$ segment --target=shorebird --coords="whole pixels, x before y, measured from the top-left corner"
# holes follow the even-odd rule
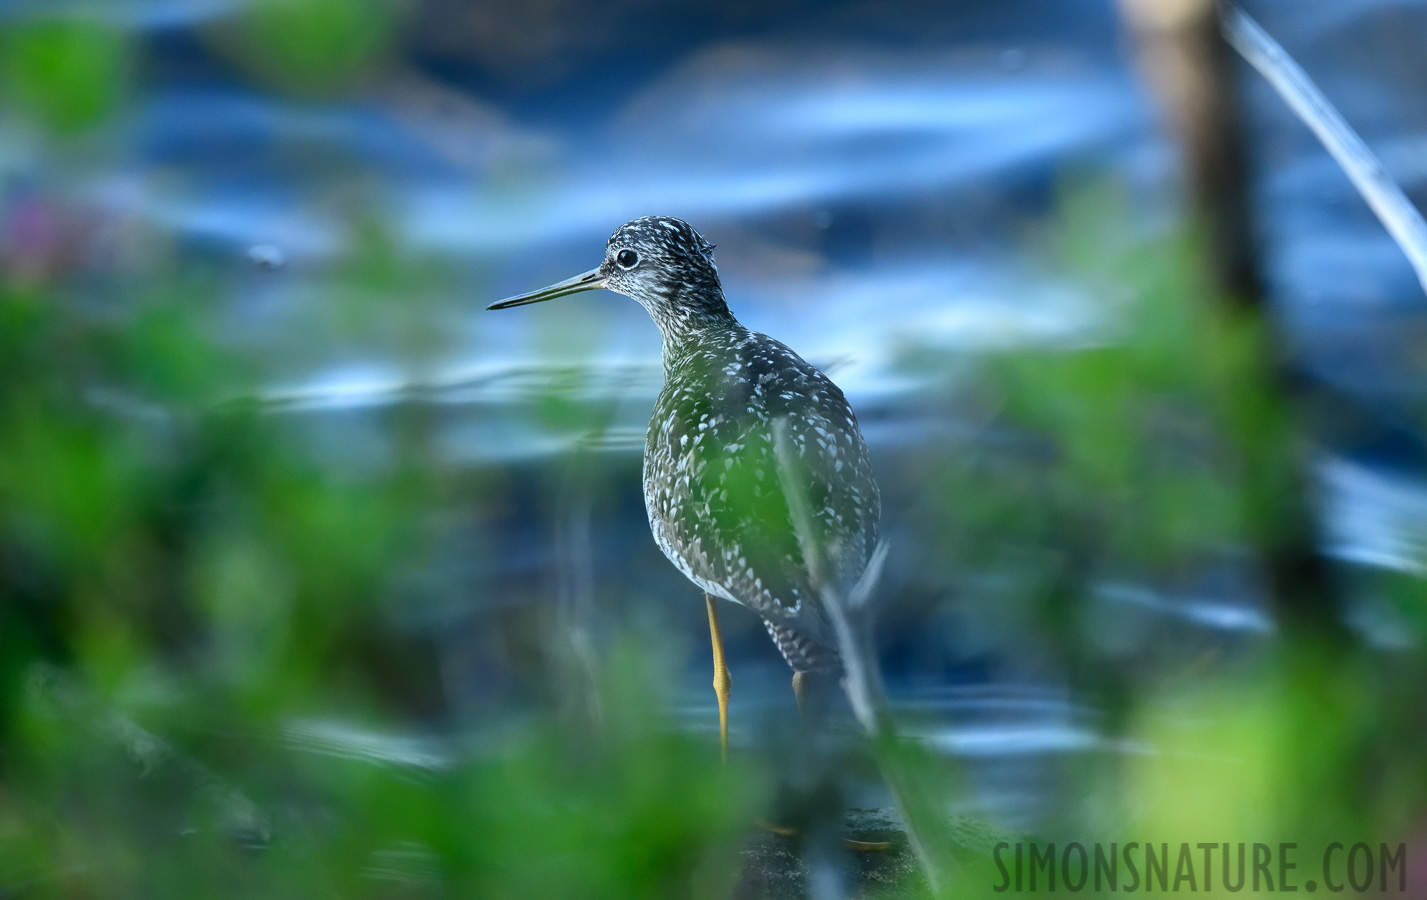
[[[809,673],[838,671],[841,666],[835,636],[823,606],[821,580],[848,587],[862,575],[876,544],[881,501],[857,418],[840,389],[826,376],[779,341],[744,327],[729,310],[714,262],[713,246],[681,219],[651,215],[631,221],[613,231],[600,266],[564,281],[492,304],[489,309],[504,309],[601,288],[629,296],[647,310],[661,333],[664,383],[653,410],[646,441],[643,482],[648,517],[655,542],[676,567],[704,592],[711,636],[722,753],[727,757],[731,679],[724,657],[717,599],[736,602],[758,613],[793,672],[793,689],[801,709]]]

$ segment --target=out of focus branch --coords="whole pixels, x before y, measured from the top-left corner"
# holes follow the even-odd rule
[[[1311,500],[1313,479],[1302,450],[1288,363],[1266,308],[1261,275],[1254,252],[1253,229],[1230,48],[1223,39],[1215,0],[1119,0],[1135,42],[1140,66],[1157,93],[1181,152],[1188,179],[1187,197],[1194,220],[1205,232],[1208,262],[1217,291],[1215,299],[1259,333],[1258,359],[1242,359],[1232,390],[1242,395],[1230,424],[1236,443],[1249,532],[1282,623],[1335,641],[1342,632],[1341,612],[1322,550],[1317,513]]]
[[[887,554],[886,542],[879,543],[858,582],[850,587],[836,583],[830,573],[840,570],[828,558],[843,548],[826,546],[817,538],[796,452],[793,447],[785,418],[773,422],[774,444],[780,485],[787,502],[802,554],[808,566],[814,586],[836,634],[844,671],[843,686],[855,716],[870,738],[884,780],[905,823],[909,842],[918,858],[934,895],[941,897],[952,881],[943,855],[932,848],[950,848],[951,842],[943,836],[947,824],[938,820],[934,795],[917,789],[916,778],[897,756],[897,735],[871,640],[870,606]],[[942,839],[932,844],[934,835]]]
[[[1260,294],[1260,278],[1253,252],[1252,229],[1238,112],[1228,49],[1220,37],[1214,0],[1118,0],[1132,34],[1139,66],[1158,98],[1172,134],[1181,151],[1192,212],[1206,226],[1210,262],[1218,289],[1224,297],[1255,304]]]
[[[1225,4],[1222,18],[1223,33],[1229,42],[1270,84],[1293,111],[1313,132],[1338,163],[1407,257],[1414,269],[1423,288],[1427,292],[1427,223],[1378,159],[1294,60],[1250,16],[1233,4]]]

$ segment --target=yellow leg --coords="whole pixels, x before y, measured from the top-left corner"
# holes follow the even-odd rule
[[[728,757],[728,707],[731,690],[731,677],[725,662],[723,644],[715,596],[706,593],[706,600],[711,636],[714,673],[713,686],[717,696],[719,708],[721,752],[723,761],[726,762]]]
[[[808,674],[804,672],[795,672],[792,677],[792,686],[800,716],[805,710],[806,701],[807,695],[807,686]]]

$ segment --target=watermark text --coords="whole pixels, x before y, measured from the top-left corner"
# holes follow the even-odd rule
[[[1330,843],[1319,855],[1300,852],[1298,843],[1198,843],[1137,842],[1115,843],[998,843],[992,853],[1001,880],[991,886],[995,892],[1078,892],[1084,890],[1126,892],[1298,892],[1407,892],[1408,852],[1406,844]]]

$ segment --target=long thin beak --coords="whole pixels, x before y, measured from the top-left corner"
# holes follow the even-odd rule
[[[605,279],[597,268],[571,278],[531,292],[505,299],[490,305],[488,310],[495,310],[536,303],[579,292],[597,289],[605,287]]]

